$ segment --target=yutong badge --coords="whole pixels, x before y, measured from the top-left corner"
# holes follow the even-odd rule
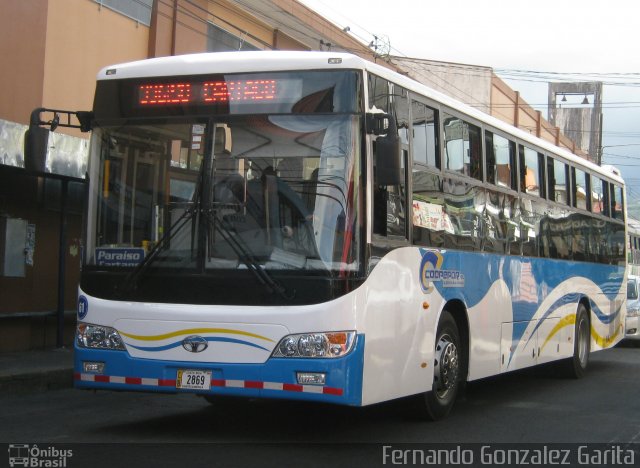
[[[204,351],[208,346],[207,340],[205,338],[198,336],[189,336],[182,340],[182,347],[186,350],[193,353],[198,353]]]

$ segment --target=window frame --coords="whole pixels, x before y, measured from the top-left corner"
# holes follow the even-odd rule
[[[485,151],[484,160],[485,166],[485,178],[487,183],[500,189],[505,189],[517,191],[518,185],[518,173],[517,168],[518,164],[517,149],[517,144],[515,140],[507,137],[500,133],[495,131],[492,128],[484,126]],[[509,186],[505,185],[499,184],[497,166],[495,173],[495,180],[489,180],[490,169],[489,148],[488,135],[491,135],[492,149],[495,136],[497,136],[507,141],[509,145],[509,168],[510,182]],[[496,161],[495,154],[493,154],[493,161]]]
[[[486,171],[484,165],[485,154],[484,145],[484,134],[483,130],[484,126],[482,122],[478,122],[456,111],[449,108],[441,108],[440,124],[442,135],[441,154],[442,162],[441,160],[442,170],[446,173],[467,178],[481,183],[485,182],[485,175]],[[478,131],[479,143],[478,149],[479,153],[476,167],[480,172],[479,177],[472,175],[473,160],[471,156],[471,147],[469,147],[469,174],[464,171],[465,160],[464,149],[464,142],[467,141],[471,142],[471,139],[464,141],[464,134],[461,140],[463,142],[462,163],[463,165],[462,170],[450,169],[446,166],[445,162],[447,154],[447,145],[445,123],[448,117],[457,119],[467,126],[473,126]]]

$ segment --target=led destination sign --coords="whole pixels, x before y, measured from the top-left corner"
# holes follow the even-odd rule
[[[137,105],[142,106],[161,106],[187,104],[205,105],[232,102],[251,102],[275,100],[280,82],[279,80],[237,80],[233,81],[216,81],[140,84],[138,88]]]
[[[343,113],[358,112],[362,104],[362,87],[359,72],[350,70],[302,71],[279,71],[255,73],[217,73],[171,76],[152,76],[132,78],[98,80],[93,112],[98,125],[112,125],[114,120],[133,118],[153,118],[195,116],[318,113]]]

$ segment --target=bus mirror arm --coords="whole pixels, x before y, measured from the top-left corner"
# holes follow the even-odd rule
[[[49,133],[59,127],[76,128],[83,132],[90,132],[93,118],[93,113],[89,111],[67,111],[54,109],[40,108],[36,108],[31,113],[29,127],[25,134],[24,145],[24,152],[25,168],[30,171],[39,172],[45,172],[46,159],[48,148]],[[42,113],[54,113],[50,120],[44,120],[40,117]],[[72,116],[75,116],[77,123],[72,123]]]
[[[89,111],[72,111],[43,108],[35,108],[30,115],[30,128],[45,126],[49,126],[50,131],[55,131],[57,127],[74,128],[78,129],[82,132],[89,132],[91,129],[91,125],[93,118],[93,112]],[[53,113],[53,117],[48,121],[41,118],[41,113]],[[72,118],[73,116],[78,123],[73,123]],[[63,118],[61,121],[61,115]]]
[[[401,162],[401,149],[396,120],[391,114],[378,113],[372,114],[367,114],[367,132],[378,136],[375,142],[375,163],[376,167],[375,180],[378,185],[398,185],[402,183],[403,179],[403,170]]]

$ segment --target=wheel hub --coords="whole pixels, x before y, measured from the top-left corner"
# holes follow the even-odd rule
[[[448,335],[443,335],[440,339],[436,347],[434,371],[434,377],[436,384],[436,394],[441,398],[445,396],[455,385],[458,379],[459,365],[458,351],[456,345],[453,343]]]

